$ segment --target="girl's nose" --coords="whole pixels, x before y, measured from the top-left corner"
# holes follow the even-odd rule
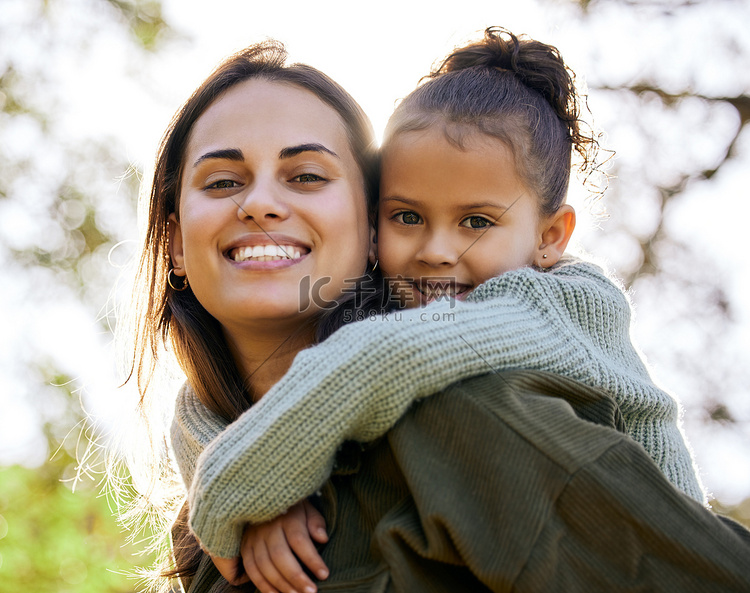
[[[444,267],[456,265],[460,256],[459,250],[457,248],[456,242],[444,233],[433,232],[429,236],[418,252],[418,258],[427,265]]]

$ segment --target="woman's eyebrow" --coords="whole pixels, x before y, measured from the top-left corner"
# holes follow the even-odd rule
[[[279,154],[279,159],[284,159],[293,157],[304,152],[308,152],[309,151],[329,154],[337,158],[339,158],[337,154],[323,145],[318,143],[306,143],[295,146],[287,147],[281,150]]]
[[[233,149],[221,149],[208,152],[202,155],[195,161],[193,166],[195,167],[205,160],[214,159],[222,159],[234,161],[244,161],[244,155],[240,149],[231,148]]]

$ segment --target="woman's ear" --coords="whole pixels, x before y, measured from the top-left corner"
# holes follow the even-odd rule
[[[370,232],[370,237],[368,258],[370,262],[373,266],[377,263],[378,259],[377,254],[377,231],[375,227],[371,227]]]
[[[537,250],[534,263],[539,267],[547,268],[557,263],[562,256],[574,231],[576,223],[576,217],[574,208],[568,204],[564,204],[553,214],[542,221],[541,242]]]
[[[186,276],[186,272],[184,264],[184,260],[183,243],[180,224],[174,212],[168,216],[168,227],[169,255],[175,276]]]

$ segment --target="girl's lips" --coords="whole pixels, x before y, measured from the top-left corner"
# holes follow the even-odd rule
[[[392,278],[394,294],[401,293],[406,300],[405,307],[423,306],[435,301],[452,299],[463,300],[473,289],[472,285],[457,282],[450,278],[417,279],[401,278]]]
[[[454,298],[461,299],[472,289],[471,285],[456,282],[451,279],[443,279],[425,280],[423,279],[418,282],[413,283],[416,290],[428,300],[428,302],[442,298]]]

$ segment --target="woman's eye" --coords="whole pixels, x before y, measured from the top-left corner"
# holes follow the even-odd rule
[[[405,211],[397,214],[394,218],[398,221],[404,224],[409,225],[415,225],[421,223],[421,217],[417,214],[413,212],[409,211]]]
[[[465,227],[475,229],[480,229],[488,227],[493,225],[492,221],[484,217],[480,216],[470,216],[463,220],[460,224]]]
[[[326,179],[316,174],[312,173],[303,173],[293,178],[293,182],[294,181],[302,183],[315,183],[319,182],[326,181]]]
[[[222,179],[207,185],[205,189],[209,190],[232,189],[240,185],[236,181],[228,179]]]

